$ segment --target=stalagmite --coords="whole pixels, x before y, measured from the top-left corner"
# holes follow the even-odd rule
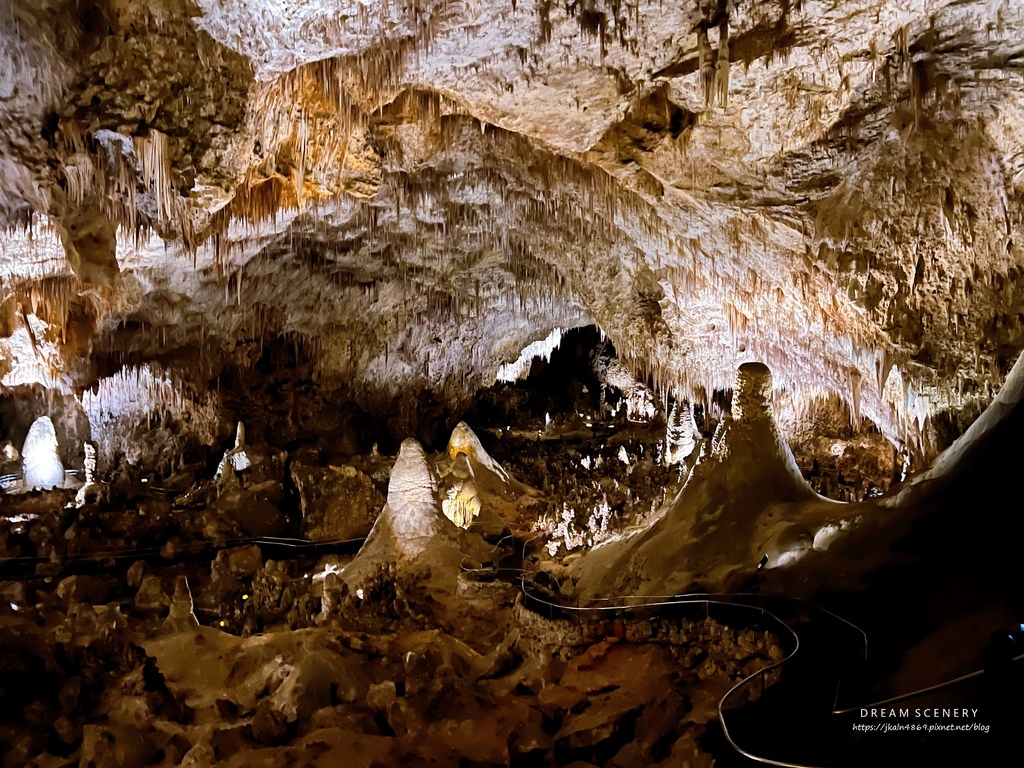
[[[732,415],[735,422],[753,422],[773,419],[772,397],[773,387],[771,370],[762,363],[751,362],[740,366],[737,374],[733,398]]]
[[[58,441],[53,423],[49,416],[41,416],[32,423],[21,451],[25,487],[29,489],[38,488],[48,491],[64,485],[64,468],[58,453]]]
[[[687,401],[683,401],[674,404],[667,423],[665,440],[664,461],[667,465],[681,462],[691,455],[700,437],[693,415],[691,404]]]
[[[75,500],[75,507],[81,508],[89,501],[98,498],[102,493],[102,487],[97,480],[96,473],[97,463],[95,446],[89,442],[83,444],[84,456],[84,485],[78,490]]]
[[[236,433],[233,447],[227,450],[219,463],[214,480],[220,483],[227,482],[234,478],[235,473],[243,471],[249,468],[251,463],[248,455],[245,450],[245,430],[244,425],[240,420],[236,427]]]
[[[421,445],[416,440],[408,439],[403,442],[388,485],[387,504],[382,518],[389,527],[393,545],[400,557],[413,558],[421,554],[429,539],[443,530],[436,476]]]
[[[755,549],[780,532],[781,511],[794,504],[804,504],[812,516],[821,504],[832,504],[818,496],[805,481],[788,445],[783,440],[774,419],[772,371],[761,362],[740,364],[735,378],[731,417],[719,423],[709,455],[691,471],[677,496],[666,504],[648,527],[635,531],[631,537],[609,540],[573,569],[575,577],[586,594],[607,594],[626,589],[646,594],[666,594],[689,587],[693,574],[688,568],[704,568],[709,549],[715,549],[716,579],[723,579],[731,569],[741,569],[761,556]]]
[[[464,454],[474,468],[474,474],[478,475],[482,471],[493,477],[495,481],[503,484],[508,483],[511,479],[507,471],[486,452],[477,436],[465,422],[459,422],[453,431],[448,443],[447,452],[452,459],[457,459],[460,454]]]

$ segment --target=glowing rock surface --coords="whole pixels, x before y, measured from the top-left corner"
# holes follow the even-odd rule
[[[37,418],[31,426],[22,449],[24,480],[27,488],[39,488],[50,490],[63,484],[64,480],[64,468],[58,454],[58,443],[52,420],[47,416]]]
[[[456,457],[454,467],[444,481],[442,508],[446,517],[461,528],[467,528],[480,515],[481,503],[472,467],[466,454],[460,452]]]
[[[453,431],[448,444],[448,453],[451,458],[455,458],[461,453],[467,456],[476,473],[482,469],[494,476],[499,482],[506,483],[511,479],[507,471],[486,452],[477,436],[465,422],[460,422]]]

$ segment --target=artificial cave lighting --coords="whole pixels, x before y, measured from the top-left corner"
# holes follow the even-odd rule
[[[765,764],[821,768],[994,765],[1021,751],[1024,590],[1017,551],[1024,532],[1014,504],[1024,406],[1024,2],[716,2],[454,3],[317,0],[6,0],[0,21],[0,768],[286,765],[631,768]]]

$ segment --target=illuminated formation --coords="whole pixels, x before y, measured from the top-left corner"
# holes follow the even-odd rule
[[[245,426],[240,420],[236,427],[234,446],[226,451],[217,468],[215,479],[218,483],[228,483],[234,479],[236,473],[249,469],[250,461],[245,449]]]
[[[461,528],[468,528],[480,513],[481,504],[472,467],[466,453],[458,452],[451,471],[444,481],[442,489],[442,508],[446,517]]]
[[[428,563],[437,564],[438,560],[450,557],[457,563],[459,556],[451,554],[450,541],[458,530],[442,511],[435,471],[421,445],[415,439],[406,439],[402,444],[389,479],[386,504],[357,556],[340,574],[352,591],[371,578],[379,568],[392,564],[400,570],[429,567]]]
[[[710,456],[691,471],[681,491],[661,510],[651,526],[610,540],[594,551],[594,556],[580,560],[575,566],[577,582],[584,592],[602,594],[625,590],[646,594],[666,594],[693,585],[702,569],[713,569],[707,577],[719,584],[731,571],[742,569],[759,558],[757,549],[779,526],[797,522],[789,505],[804,503],[812,509],[832,503],[819,498],[801,475],[791,451],[778,432],[772,413],[772,373],[762,363],[744,363],[737,371],[730,416],[724,419],[716,432]]]
[[[454,429],[448,442],[447,453],[450,458],[457,460],[459,455],[464,455],[473,472],[474,476],[482,472],[486,478],[481,481],[492,486],[499,486],[509,483],[511,479],[507,471],[502,467],[486,452],[477,436],[465,422],[459,422]]]
[[[62,486],[64,482],[64,468],[58,453],[58,441],[52,420],[47,416],[41,416],[33,422],[26,437],[21,452],[25,486],[30,489],[37,488],[48,490]]]

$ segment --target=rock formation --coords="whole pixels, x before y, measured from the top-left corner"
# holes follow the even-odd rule
[[[333,541],[358,539],[368,535],[384,504],[384,498],[376,489],[371,479],[364,473],[351,466],[338,466],[316,467],[293,462],[291,466],[291,474],[300,498],[304,534],[310,539],[317,541]]]
[[[43,416],[35,420],[30,428],[21,451],[25,487],[29,489],[38,488],[50,490],[56,487],[62,487],[64,483],[64,468],[59,456],[57,438],[53,423],[49,417]]]
[[[701,437],[694,419],[691,404],[685,401],[674,405],[668,416],[665,443],[665,462],[670,464],[684,461],[693,453],[698,441]]]
[[[94,499],[102,493],[102,488],[98,481],[96,473],[97,466],[95,445],[87,442],[84,446],[85,459],[83,471],[84,475],[84,483],[77,493],[75,500],[75,506],[80,508],[90,500]]]
[[[6,226],[0,270],[10,304],[0,332],[3,387],[32,384],[69,392],[95,382],[88,354],[176,360],[180,372],[200,385],[265,341],[296,335],[314,353],[322,387],[342,389],[372,411],[395,400],[388,418],[405,431],[422,419],[415,397],[427,388],[455,411],[508,364],[557,330],[596,322],[616,345],[630,374],[694,401],[729,387],[735,365],[755,357],[772,366],[778,385],[808,399],[826,390],[927,458],[926,422],[948,412],[955,419],[985,406],[1024,340],[1014,326],[1021,274],[1021,112],[1015,54],[1024,19],[1016,3],[930,1],[905,10],[899,3],[867,0],[841,16],[815,4],[731,3],[725,12],[647,2],[578,14],[550,4],[410,7],[390,17],[374,4],[352,16],[321,0],[300,5],[239,0],[100,2],[88,13],[68,0],[16,1],[4,35],[0,210]]]
[[[472,466],[466,453],[459,452],[456,456],[451,470],[443,480],[440,488],[442,509],[446,517],[461,528],[468,528],[480,514],[481,502]]]
[[[452,581],[465,558],[480,554],[485,549],[446,517],[443,511],[434,468],[420,444],[411,438],[403,441],[388,484],[387,501],[358,555],[342,572],[341,577],[353,592],[383,567],[393,567],[397,574],[418,573],[439,585]]]
[[[492,493],[500,493],[512,480],[507,471],[503,468],[486,452],[477,436],[465,422],[460,422],[454,429],[448,442],[447,451],[448,457],[454,460],[461,454],[465,456],[473,470],[474,476],[478,474],[483,476],[481,482],[487,486]]]
[[[774,532],[797,522],[797,517],[821,515],[820,507],[831,505],[809,488],[777,428],[772,413],[772,373],[763,363],[744,363],[737,371],[731,417],[723,421],[716,433],[709,456],[692,470],[680,492],[660,512],[658,518],[648,527],[615,538],[595,548],[576,565],[576,577],[582,592],[602,594],[668,594],[701,585],[716,590],[725,587],[732,575],[752,572]]]

